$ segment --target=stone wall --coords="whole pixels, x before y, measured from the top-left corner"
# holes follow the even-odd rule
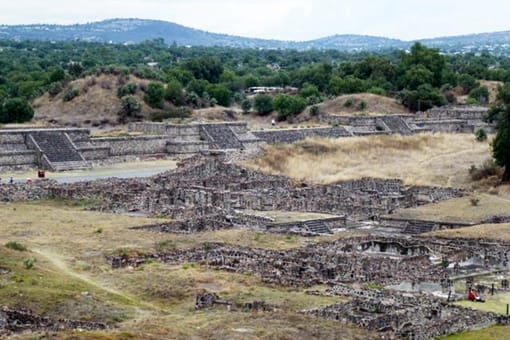
[[[335,127],[333,128],[318,128],[296,129],[278,129],[258,131],[254,131],[251,133],[261,140],[267,143],[291,143],[311,137],[337,138],[353,136],[344,127]]]
[[[18,333],[26,331],[31,331],[35,332],[40,331],[49,332],[49,331],[53,332],[65,330],[93,330],[106,329],[107,325],[103,323],[97,322],[84,321],[64,319],[52,319],[38,315],[28,310],[18,309],[14,309],[6,307],[2,307],[0,310],[0,337],[11,335],[13,333]]]

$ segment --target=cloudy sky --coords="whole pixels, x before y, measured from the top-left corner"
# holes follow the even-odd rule
[[[292,40],[307,40],[335,34],[363,34],[405,39],[415,39],[451,35],[510,30],[510,0],[486,0],[482,1],[468,0],[82,0],[1,0],[0,24],[19,24],[42,23],[63,24],[82,23],[111,18],[137,18],[165,20],[213,32],[253,37]]]

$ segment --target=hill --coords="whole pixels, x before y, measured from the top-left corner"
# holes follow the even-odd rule
[[[308,41],[288,41],[248,38],[232,35],[213,33],[184,26],[175,23],[157,20],[133,19],[110,19],[102,21],[83,24],[65,25],[49,25],[45,24],[25,25],[0,25],[0,39],[29,40],[78,40],[100,42],[122,43],[127,44],[162,38],[167,45],[175,43],[182,46],[222,46],[248,48],[279,49],[331,49],[351,51],[368,50],[377,50],[399,48],[407,48],[415,42],[363,35],[336,35]],[[508,52],[508,45],[510,41],[510,31],[446,37],[421,40],[424,43],[451,52],[479,50],[483,49],[498,52]]]
[[[35,120],[48,122],[61,125],[89,125],[96,126],[108,124],[116,124],[118,119],[121,108],[121,101],[117,96],[117,90],[120,85],[116,76],[102,74],[98,76],[89,76],[72,81],[59,93],[54,96],[47,93],[33,101],[33,105],[35,112]],[[143,101],[143,94],[139,89],[135,95],[142,106],[142,113],[146,114],[152,110]],[[69,89],[74,89],[78,91],[79,95],[69,101],[64,100],[65,94]],[[130,76],[128,82],[146,85],[149,81]]]
[[[343,95],[327,101],[323,102],[320,106],[321,111],[330,114],[342,115],[359,114],[369,114],[367,115],[380,114],[409,113],[408,109],[402,105],[395,99],[368,93],[361,93],[359,94]]]

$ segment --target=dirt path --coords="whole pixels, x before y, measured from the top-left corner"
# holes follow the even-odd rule
[[[43,257],[62,273],[63,273],[77,280],[79,280],[85,283],[109,294],[117,296],[129,302],[129,307],[132,307],[136,313],[138,319],[147,319],[151,317],[154,312],[164,312],[164,311],[150,303],[142,301],[123,292],[108,286],[97,281],[84,274],[79,273],[70,268],[61,255],[46,249],[30,249],[34,252]]]

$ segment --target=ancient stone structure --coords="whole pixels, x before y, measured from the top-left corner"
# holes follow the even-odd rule
[[[337,126],[326,128],[289,129],[275,129],[259,131],[249,131],[247,124],[238,122],[182,124],[150,123],[134,123],[130,125],[130,131],[145,133],[141,136],[91,138],[89,130],[85,129],[8,129],[0,130],[0,169],[11,168],[18,169],[38,167],[55,170],[84,169],[98,162],[113,162],[140,157],[169,156],[198,153],[205,150],[221,150],[253,152],[263,143],[290,143],[309,137],[320,137],[335,138],[364,135],[397,133],[405,135],[427,131],[442,131],[471,133],[481,128],[491,131],[492,127],[483,122],[487,109],[474,107],[444,107],[413,115],[359,116],[336,116],[327,114],[320,116],[321,122]]]
[[[40,316],[28,310],[16,309],[5,307],[0,308],[0,337],[9,335],[13,333],[27,331],[51,331],[74,330],[89,330],[106,329],[107,325],[105,323],[62,319],[53,319]]]
[[[333,185],[320,185],[294,184],[286,177],[269,175],[242,167],[228,162],[222,156],[199,157],[185,161],[180,168],[154,177],[142,179],[113,179],[57,185],[52,187],[50,196],[73,199],[94,198],[103,202],[101,209],[111,211],[136,211],[148,214],[169,215],[179,219],[192,219],[198,216],[219,215],[236,215],[234,211],[251,210],[267,211],[272,210],[326,213],[346,216],[351,219],[364,219],[389,213],[399,208],[410,207],[443,200],[464,195],[461,190],[445,188],[417,187],[405,187],[400,180],[366,178],[338,183]]]
[[[401,339],[424,340],[432,339],[458,332],[487,327],[502,322],[504,318],[497,314],[482,312],[450,305],[439,299],[421,295],[398,295],[389,293],[378,298],[356,297],[348,302],[302,312],[304,313],[355,325],[385,334],[388,337],[396,337]]]
[[[510,270],[510,244],[493,242],[479,242],[472,240],[411,239],[403,237],[397,238],[388,238],[371,236],[316,244],[301,248],[282,251],[255,249],[218,244],[205,244],[202,248],[156,253],[147,257],[166,262],[200,262],[210,267],[243,273],[253,273],[259,275],[265,282],[282,285],[304,285],[350,283],[371,283],[388,285],[406,282],[436,282],[447,290],[451,282],[450,278],[464,273],[472,273],[477,269],[471,264],[465,269],[462,264],[471,259],[477,259],[481,271],[491,267],[500,270]],[[138,258],[121,257],[108,258],[114,267],[144,263]],[[432,258],[439,259],[436,263]]]

